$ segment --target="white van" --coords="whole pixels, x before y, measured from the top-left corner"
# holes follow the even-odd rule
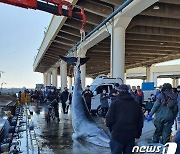
[[[123,82],[124,81],[120,78],[109,78],[105,76],[101,76],[97,78],[96,78],[92,84],[90,85],[90,89],[93,93],[92,101],[91,110],[94,114],[96,111],[99,115],[101,111],[100,97],[100,93],[101,94],[103,89],[106,89],[107,93],[109,94],[111,90],[112,89],[114,88],[114,84],[117,83],[122,84]],[[109,103],[111,102],[109,98]]]

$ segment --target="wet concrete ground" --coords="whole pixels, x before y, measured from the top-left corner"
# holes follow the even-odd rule
[[[78,140],[72,140],[71,135],[72,137],[73,131],[71,121],[71,116],[70,111],[68,115],[68,120],[65,120],[63,114],[61,110],[61,103],[59,108],[60,114],[60,122],[53,121],[49,124],[46,123],[44,113],[44,108],[45,107],[41,106],[37,109],[36,107],[32,106],[31,105],[30,110],[33,110],[33,114],[32,119],[34,123],[37,137],[40,143],[42,148],[41,153],[48,154],[80,154],[78,153],[85,154],[92,154],[99,153],[106,154],[110,154],[110,149],[108,148],[100,147],[90,143],[84,141]],[[102,123],[100,119],[96,117],[96,121],[97,119],[99,123]]]

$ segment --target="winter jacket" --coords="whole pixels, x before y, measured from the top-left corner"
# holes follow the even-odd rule
[[[88,90],[84,90],[86,91],[83,91],[82,96],[86,99],[84,100],[88,103],[91,103],[91,99],[93,96],[93,95],[92,91]]]
[[[109,107],[108,99],[109,97],[107,94],[101,93],[100,98],[101,107],[104,108]]]
[[[150,113],[152,116],[155,112],[156,113],[155,117],[156,119],[161,121],[165,120],[167,121],[171,121],[176,118],[178,112],[177,99],[177,95],[175,94],[171,91],[165,91],[160,93],[158,98],[155,103]]]
[[[114,88],[112,89],[111,90],[109,95],[111,99],[111,101],[114,101],[116,98],[117,97],[113,94],[117,94],[117,90]]]
[[[127,143],[132,140],[136,138],[140,138],[142,132],[143,124],[143,116],[142,111],[140,106],[133,98],[129,93],[122,93],[117,96],[117,98],[111,104],[108,112],[106,116],[106,125],[112,129],[111,135],[113,140],[114,140],[121,143]]]
[[[180,91],[178,94],[177,100],[180,105]]]
[[[130,93],[132,97],[133,97],[135,101],[139,103],[139,97],[137,91],[133,92],[131,89]]]
[[[72,95],[67,91],[63,91],[60,97],[61,103],[66,103],[66,102],[68,99],[68,97],[71,104],[72,99]]]
[[[49,92],[47,96],[47,98],[51,103],[55,98],[57,101],[58,102],[59,101],[58,94],[57,92]]]

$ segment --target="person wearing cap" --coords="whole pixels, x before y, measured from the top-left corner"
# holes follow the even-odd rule
[[[91,100],[93,96],[93,94],[91,90],[90,91],[90,87],[88,84],[86,88],[82,93],[82,95],[84,98],[89,111],[90,113],[91,109]]]
[[[116,97],[118,94],[117,90],[119,87],[119,83],[115,83],[114,86],[113,90],[112,88],[109,95],[111,99],[111,102],[116,99]]]
[[[140,106],[134,99],[131,95],[128,90],[128,86],[124,84],[121,84],[117,90],[119,94],[118,95],[116,99],[112,102],[106,115],[106,117],[105,122],[107,127],[111,127],[111,135],[110,146],[112,154],[123,154],[121,153],[127,154],[131,154],[133,148],[135,144],[135,139],[141,138],[140,137],[142,132],[143,124],[143,116],[142,111]]]
[[[164,83],[160,94],[147,118],[147,120],[148,122],[152,120],[152,116],[155,114],[154,124],[156,128],[153,138],[153,142],[156,143],[162,142],[160,143],[165,144],[168,142],[169,142],[171,134],[171,129],[178,112],[177,97],[177,96],[172,90],[172,85],[168,83]],[[160,137],[162,136],[162,138],[160,141]]]

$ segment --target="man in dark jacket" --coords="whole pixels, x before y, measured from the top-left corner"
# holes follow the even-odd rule
[[[156,128],[156,130],[153,137],[153,142],[155,143],[159,143],[160,141],[160,137],[162,136],[161,142],[162,144],[166,144],[169,141],[171,133],[171,129],[178,112],[177,99],[177,95],[172,92],[172,85],[168,83],[165,83],[159,96],[152,109],[147,118],[147,121],[151,121],[152,119],[152,117],[155,113],[155,117],[154,124]]]
[[[85,90],[83,91],[82,95],[84,98],[86,103],[89,110],[90,112],[91,110],[91,99],[93,96],[93,94],[91,90],[90,91],[90,86],[87,86]]]
[[[119,94],[116,99],[111,104],[108,112],[106,116],[106,123],[107,127],[111,127],[112,128],[110,145],[112,154],[131,154],[133,148],[135,144],[135,140],[136,138],[140,138],[142,132],[143,124],[143,115],[141,109],[141,108],[138,103],[134,100],[128,91],[128,86],[124,84],[120,85],[118,90]]]
[[[70,104],[71,104],[72,98],[71,94],[68,92],[68,88],[66,87],[65,86],[64,90],[61,95],[60,98],[62,104],[63,112],[64,114],[68,114],[68,109]],[[69,104],[67,104],[67,100],[68,102]]]
[[[47,96],[48,102],[49,100],[51,104],[54,108],[55,116],[57,119],[57,121],[60,121],[59,116],[59,103],[58,105],[59,100],[59,96],[56,88],[52,89],[51,90],[48,94]]]
[[[130,92],[131,96],[133,97],[135,101],[139,103],[139,98],[138,93],[136,87],[137,86],[132,86],[132,90]]]
[[[112,88],[109,95],[111,99],[111,102],[116,99],[116,97],[118,94],[117,90],[119,87],[119,83],[115,83],[114,86],[113,90]]]

